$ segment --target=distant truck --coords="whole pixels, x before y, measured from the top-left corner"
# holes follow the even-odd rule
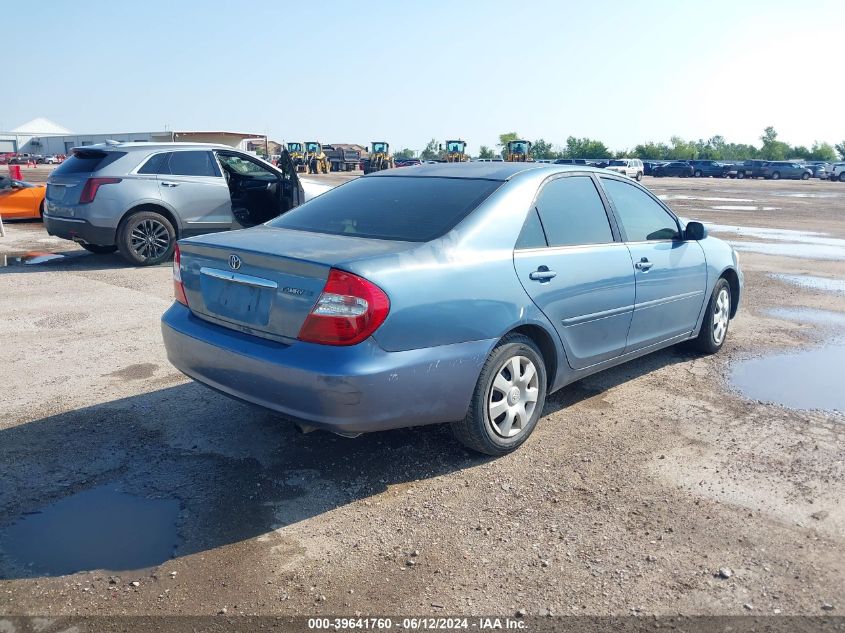
[[[689,160],[689,164],[693,166],[693,177],[727,177],[733,174],[733,166],[713,160]]]
[[[330,145],[324,145],[323,150],[330,164],[330,171],[337,172],[344,172],[356,170],[360,168],[361,154],[359,150],[346,149],[342,147],[337,147]]]

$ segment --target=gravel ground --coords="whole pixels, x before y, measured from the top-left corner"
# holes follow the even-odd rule
[[[455,445],[446,428],[430,427],[346,439],[319,432],[303,435],[266,412],[235,402],[188,381],[167,363],[157,321],[171,301],[170,267],[130,268],[115,256],[86,255],[75,245],[47,237],[39,223],[10,223],[0,245],[0,265],[22,251],[67,252],[79,255],[40,264],[0,268],[0,541],[0,614],[311,614],[541,614],[841,614],[845,607],[845,475],[842,414],[816,410],[800,411],[743,397],[728,382],[731,370],[745,359],[831,344],[836,328],[772,314],[771,308],[813,308],[845,313],[845,294],[792,283],[781,273],[844,280],[845,210],[845,186],[840,183],[654,179],[644,181],[683,216],[716,223],[716,234],[746,244],[741,255],[746,278],[745,300],[721,354],[704,358],[674,347],[576,383],[551,396],[537,431],[517,453],[498,459],[480,458]],[[67,575],[43,573],[18,561],[7,537],[16,523],[65,498],[105,487],[142,499],[177,501],[178,546],[143,569],[98,570]],[[140,536],[131,529],[118,529],[106,518],[85,527],[98,538],[128,547]],[[741,234],[734,226],[784,229],[803,233]]]

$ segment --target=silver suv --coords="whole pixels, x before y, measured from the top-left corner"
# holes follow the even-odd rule
[[[283,153],[278,167],[227,146],[198,143],[107,143],[72,149],[72,155],[53,171],[48,180],[44,216],[44,224],[49,234],[74,241],[93,253],[111,253],[117,251],[129,262],[136,265],[154,265],[171,257],[176,239],[184,237],[251,226],[265,222],[304,202],[303,190],[288,155]]]

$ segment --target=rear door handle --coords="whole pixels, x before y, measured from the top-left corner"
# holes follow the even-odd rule
[[[649,262],[648,258],[642,257],[640,261],[635,263],[635,268],[636,268],[645,272],[649,270],[653,267],[653,263]]]
[[[547,266],[541,266],[535,271],[529,273],[529,279],[544,282],[548,282],[558,274],[554,271],[549,270]]]
[[[176,187],[180,184],[176,182],[166,181],[161,181],[161,186],[170,187]]]

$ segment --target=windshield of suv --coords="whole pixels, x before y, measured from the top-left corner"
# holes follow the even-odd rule
[[[389,176],[385,177],[367,177],[355,180],[331,190],[269,222],[268,226],[319,233],[399,241],[426,242],[441,236],[450,230],[500,186],[501,182],[481,179]]]

